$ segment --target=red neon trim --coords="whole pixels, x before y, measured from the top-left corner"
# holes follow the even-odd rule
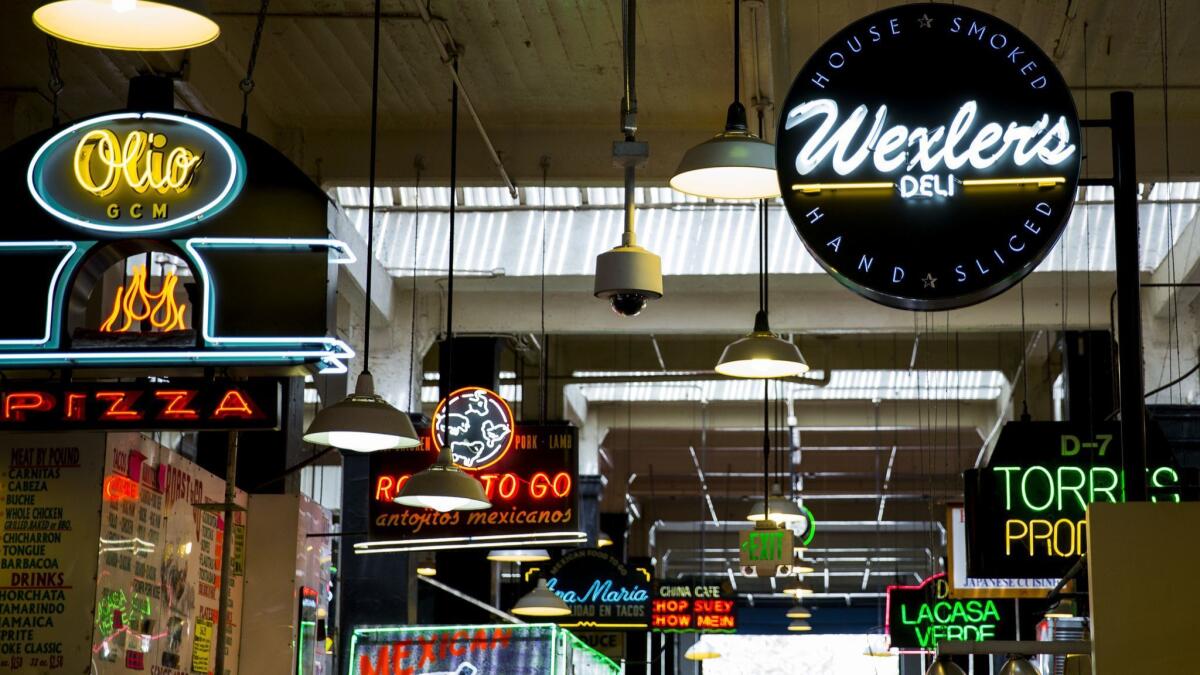
[[[106,477],[103,483],[103,494],[104,500],[109,502],[138,501],[140,492],[140,486],[134,481],[124,476],[114,474]]]
[[[516,496],[519,484],[515,476],[510,473],[506,473],[501,476],[499,483],[499,494],[502,499],[509,500]]]
[[[946,572],[942,572],[928,577],[919,584],[914,586],[896,585],[889,585],[886,590],[885,613],[885,634],[889,636],[889,643],[891,634],[890,627],[890,610],[892,598],[892,592],[895,590],[921,590],[936,580],[947,576]],[[915,651],[902,651],[899,653],[923,653],[919,650]]]
[[[200,418],[197,411],[187,407],[198,394],[196,390],[162,390],[154,392],[155,397],[161,400],[167,401],[167,405],[157,416],[161,419],[184,420],[196,420]]]
[[[126,421],[139,420],[143,418],[143,413],[131,408],[132,404],[140,397],[141,391],[97,391],[94,395],[96,400],[109,402],[108,409],[100,413],[99,418],[103,420],[122,420]]]
[[[87,397],[87,393],[71,392],[64,395],[64,421],[85,421],[85,402]]]
[[[54,405],[54,398],[47,393],[32,391],[26,392],[12,392],[5,397],[3,414],[4,420],[21,422],[26,420],[25,412],[44,412],[50,410]]]
[[[243,419],[254,419],[262,417],[261,413],[249,397],[245,396],[239,389],[231,388],[225,394],[211,416],[214,420],[232,417]]]

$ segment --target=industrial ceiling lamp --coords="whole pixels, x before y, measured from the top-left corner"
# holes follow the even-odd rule
[[[371,302],[373,259],[376,169],[381,8],[380,0],[376,0],[375,6],[371,114],[369,183],[367,225],[367,260],[364,300],[363,370],[355,385],[355,392],[338,403],[319,411],[303,437],[306,442],[365,453],[397,448],[417,447],[421,442],[408,415],[394,407],[376,393],[369,367],[372,310]]]
[[[813,589],[805,584],[799,578],[795,578],[791,581],[786,583],[783,587],[781,593],[798,599],[805,596],[811,595],[814,593]]]
[[[421,557],[418,561],[416,567],[416,572],[419,576],[430,577],[436,576],[437,572],[436,563],[433,553],[429,553]]]
[[[684,655],[685,659],[693,661],[700,661],[720,658],[722,655],[712,642],[707,635],[701,635],[701,637],[687,649]]]
[[[938,657],[928,669],[925,675],[966,675],[966,673],[946,655],[943,655]]]
[[[796,603],[786,612],[786,617],[790,619],[806,619],[811,618],[812,615],[811,610],[806,607],[797,599]]]
[[[612,546],[614,542],[610,535],[603,531],[600,531],[597,538],[597,547],[602,548]]]
[[[806,620],[801,619],[797,619],[790,622],[788,626],[788,631],[793,632],[809,632],[813,629]]]
[[[1044,617],[1048,619],[1063,619],[1074,618],[1078,616],[1078,606],[1076,601],[1072,598],[1062,598],[1057,601],[1045,612]]]
[[[1008,659],[999,671],[999,675],[1041,675],[1040,671],[1024,655],[1010,654]]]
[[[542,562],[550,560],[551,556],[546,549],[496,549],[488,552],[487,559],[494,562],[515,562],[519,563],[532,562]]]
[[[764,507],[764,499],[759,499],[755,502],[746,519],[752,521],[770,520],[780,524],[785,524],[802,521],[807,518],[795,503],[779,494],[778,485],[775,489],[776,494],[772,495],[769,500],[770,507],[769,512]]]
[[[57,0],[44,3],[33,12],[32,21],[38,29],[58,39],[97,48],[132,51],[169,51],[189,49],[213,42],[220,34],[220,27],[214,20],[205,0]]]
[[[670,181],[671,187],[678,191],[700,197],[720,199],[758,199],[779,197],[780,191],[776,171],[774,146],[749,132],[746,111],[740,100],[740,0],[734,0],[733,44],[733,77],[734,101],[728,108],[725,129],[714,137],[692,148],[685,153],[675,174]]]
[[[755,318],[754,327],[750,334],[731,343],[725,348],[715,369],[719,373],[727,376],[747,378],[780,378],[797,376],[808,371],[809,367],[797,346],[771,331],[768,320],[769,292],[767,273],[768,249],[768,205],[764,200],[759,203],[759,292],[760,306]]]
[[[511,612],[516,615],[538,617],[549,617],[566,616],[571,613],[570,607],[549,588],[544,578],[539,578],[534,589],[518,600]]]
[[[462,471],[453,461],[448,425],[442,425],[443,435],[437,459],[432,466],[412,476],[398,492],[393,501],[406,506],[432,508],[440,512],[489,509],[491,505],[480,482]],[[448,270],[446,290],[446,342],[453,344],[453,326],[457,173],[457,144],[459,91],[456,80],[452,85],[450,134],[450,201],[448,217]],[[446,381],[453,382],[453,347],[447,350]],[[380,20],[379,0],[376,0],[376,21]],[[448,408],[444,413],[448,419],[454,412]],[[453,65],[457,69],[457,59]]]

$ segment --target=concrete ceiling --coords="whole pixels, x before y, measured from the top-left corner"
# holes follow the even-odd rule
[[[552,156],[551,181],[577,184],[618,181],[608,154],[616,137],[621,81],[620,6],[617,0],[432,0],[430,6],[440,40],[460,45],[462,79],[508,169],[520,183],[541,182],[540,157]],[[366,172],[371,0],[274,0],[266,26],[252,94],[251,129],[279,146],[313,175],[330,184],[359,184]],[[1139,168],[1148,179],[1165,177],[1160,2],[1013,0],[964,3],[994,13],[1030,34],[1058,63],[1087,116],[1105,117],[1108,90],[1127,87],[1138,92]],[[683,150],[719,129],[731,94],[731,6],[728,0],[656,0],[638,5],[638,93],[641,137],[651,143],[652,158],[643,179],[660,185],[669,176]],[[181,54],[123,54],[61,44],[62,110],[68,119],[121,106],[129,75],[182,70],[178,105],[236,123],[242,110],[239,83],[244,75],[259,3],[255,0],[211,0],[224,32],[216,44]],[[420,20],[415,0],[385,0],[381,103],[381,177],[384,182],[409,182],[414,156],[424,155],[429,179],[444,179],[450,84],[429,30]],[[797,70],[820,42],[853,19],[897,3],[879,0],[744,2],[742,70],[744,100],[778,100]],[[46,41],[28,19],[36,0],[12,0],[0,8],[5,37],[0,49],[0,108],[12,118],[9,125],[0,124],[0,141],[13,140],[49,122]],[[1200,17],[1186,0],[1166,0],[1171,145],[1189,148],[1200,138],[1200,52],[1191,48],[1200,30]],[[467,182],[493,185],[500,181],[464,111],[460,171]],[[1170,158],[1172,178],[1200,176],[1200,157],[1178,151]],[[1097,176],[1107,173],[1107,134],[1095,133],[1088,170]],[[1084,23],[1087,27],[1087,73],[1084,68]]]

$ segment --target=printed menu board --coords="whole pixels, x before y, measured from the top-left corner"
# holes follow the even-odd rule
[[[94,674],[103,675],[150,671],[154,675],[184,675],[209,672],[215,663],[223,532],[226,524],[219,508],[202,508],[206,504],[217,504],[224,500],[224,481],[138,433],[109,433],[105,462],[93,647]],[[226,673],[236,673],[243,579],[235,576],[229,598],[230,629],[226,641]],[[245,512],[238,512],[232,525],[245,527]],[[239,491],[236,502],[245,507],[247,496]]]
[[[0,500],[4,507],[0,528],[0,672],[26,674],[86,672],[90,655],[88,647],[92,614],[84,609],[90,606],[97,561],[93,553],[98,531],[104,434],[0,434]]]

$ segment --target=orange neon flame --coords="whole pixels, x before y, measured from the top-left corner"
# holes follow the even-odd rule
[[[148,320],[154,329],[162,331],[185,330],[184,316],[187,306],[179,304],[175,301],[175,289],[179,280],[173,272],[169,272],[163,277],[161,289],[156,293],[150,292],[147,287],[147,274],[144,266],[137,266],[128,287],[119,285],[109,316],[100,327],[100,332],[127,332],[137,323]],[[118,320],[123,320],[120,327],[116,327]]]

